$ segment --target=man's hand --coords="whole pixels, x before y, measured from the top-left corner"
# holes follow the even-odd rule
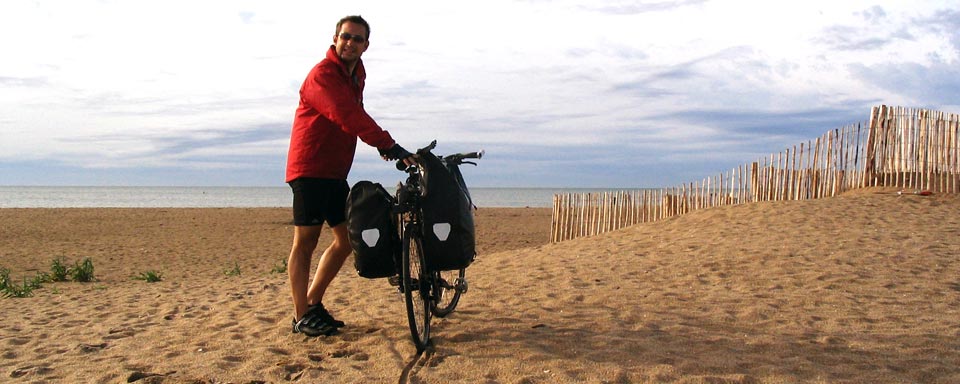
[[[381,156],[385,161],[402,160],[405,165],[410,166],[415,164],[415,160],[413,154],[406,150],[398,144],[394,144],[392,147],[386,150],[382,150],[378,149]]]

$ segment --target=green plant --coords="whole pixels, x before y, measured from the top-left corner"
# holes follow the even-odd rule
[[[271,273],[273,273],[282,274],[287,272],[288,264],[288,263],[287,259],[281,259],[282,265],[276,265],[272,268]]]
[[[162,274],[157,271],[149,270],[145,272],[142,272],[137,276],[134,277],[135,280],[141,280],[150,283],[154,282],[158,282],[162,280]]]
[[[89,282],[94,281],[94,267],[92,262],[90,258],[86,258],[81,262],[77,262],[74,267],[70,269],[70,273],[72,276],[73,281],[80,282]]]
[[[29,279],[24,277],[21,284],[13,284],[9,276],[9,269],[3,268],[0,271],[0,296],[5,297],[15,297],[19,298],[32,296],[32,292],[36,289],[40,288],[43,284],[50,281],[50,276],[45,273],[37,272],[33,278]]]
[[[230,276],[239,276],[241,273],[239,265],[236,261],[235,264],[233,268],[226,271],[225,270],[225,275]]]
[[[57,258],[52,262],[51,269],[51,273],[38,272],[31,278],[24,278],[22,284],[13,284],[9,277],[10,270],[5,268],[0,268],[0,296],[7,297],[25,297],[32,296],[33,290],[40,288],[45,283],[52,282],[67,281],[67,276],[71,277],[73,281],[82,282],[87,282],[94,281],[94,267],[91,259],[87,258],[80,262],[75,263],[74,267],[67,267],[63,262],[61,258]],[[159,274],[155,277],[159,278]]]
[[[5,291],[8,286],[10,285],[10,280],[9,276],[10,270],[5,268],[0,268],[0,291]]]
[[[7,297],[11,297],[20,298],[32,296],[32,292],[36,287],[35,282],[24,278],[22,285],[13,284],[7,283],[2,292],[2,296]]]
[[[31,288],[39,288],[45,283],[52,281],[51,277],[48,273],[37,272],[30,282]]]
[[[68,280],[69,272],[69,267],[63,263],[63,258],[57,258],[52,261],[50,277],[50,280],[54,282],[62,282]]]

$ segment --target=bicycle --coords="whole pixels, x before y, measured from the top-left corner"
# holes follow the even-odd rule
[[[403,293],[411,335],[418,352],[423,352],[430,342],[430,324],[432,316],[445,317],[455,310],[461,296],[467,292],[468,284],[465,275],[465,268],[444,271],[431,267],[429,261],[430,255],[425,254],[423,245],[424,227],[422,204],[423,200],[429,193],[426,182],[429,178],[428,172],[420,165],[405,166],[402,161],[397,163],[397,168],[404,171],[408,174],[406,182],[399,185],[396,192],[394,212],[399,216],[399,229],[401,233],[401,253],[399,290]],[[441,161],[449,167],[457,167],[462,164],[477,164],[466,159],[480,159],[485,152],[477,152],[462,153],[440,157]],[[422,156],[435,148],[436,140],[420,150],[416,153]],[[460,179],[463,188],[469,202],[469,193]]]

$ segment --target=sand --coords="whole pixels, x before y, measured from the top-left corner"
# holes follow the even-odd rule
[[[338,336],[311,338],[290,332],[291,307],[285,273],[274,273],[288,253],[292,234],[288,209],[0,209],[0,264],[16,279],[50,269],[51,260],[60,256],[70,263],[90,257],[98,281],[47,283],[30,297],[0,299],[0,382],[257,383],[261,382],[540,383],[571,382],[602,383],[959,383],[960,374],[960,195],[899,195],[889,190],[867,190],[834,198],[799,202],[760,203],[710,209],[589,238],[549,245],[550,209],[526,208],[477,210],[478,260],[468,270],[470,289],[452,316],[434,321],[433,346],[419,355],[410,340],[401,295],[385,281],[359,278],[349,259],[325,300],[332,312],[349,324]],[[152,284],[131,277],[149,271],[160,271],[164,280]]]

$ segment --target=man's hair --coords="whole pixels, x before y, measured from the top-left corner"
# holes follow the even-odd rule
[[[339,35],[342,24],[349,22],[359,24],[365,27],[367,32],[366,37],[368,40],[370,36],[370,27],[367,21],[363,19],[360,15],[354,15],[350,16],[347,16],[339,20],[336,26],[335,35]]]

